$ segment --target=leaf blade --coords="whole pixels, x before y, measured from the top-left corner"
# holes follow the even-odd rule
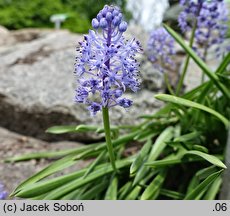
[[[196,199],[197,196],[199,196],[199,194],[203,193],[210,185],[212,183],[220,176],[223,171],[224,170],[219,170],[221,171],[216,172],[209,176],[202,182],[193,190],[188,194],[185,196],[184,200],[192,200]]]
[[[166,170],[165,168],[164,170],[159,173],[153,180],[149,185],[144,191],[141,197],[141,200],[144,200],[155,199],[159,193],[162,185],[165,179],[167,171]]]
[[[228,128],[230,123],[229,124],[229,120],[219,113],[212,109],[208,107],[198,103],[182,98],[165,94],[159,94],[155,95],[155,99],[156,98],[163,101],[174,103],[179,105],[183,105],[184,106],[198,109],[206,112],[210,114],[211,114],[216,117]]]
[[[227,168],[223,162],[216,157],[212,155],[210,155],[206,153],[194,150],[190,151],[189,151],[184,154],[187,155],[195,155],[201,157],[214,165],[219,167],[225,169]]]

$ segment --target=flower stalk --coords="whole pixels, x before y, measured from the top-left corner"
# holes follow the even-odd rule
[[[187,72],[188,67],[190,59],[190,55],[187,54],[185,62],[183,69],[182,74],[179,80],[176,90],[176,94],[177,96],[179,95],[184,82],[185,76]],[[195,34],[197,26],[197,21],[196,19],[192,30],[192,34],[189,42],[189,46],[192,48],[194,42]]]
[[[109,117],[109,112],[108,108],[104,107],[106,108],[102,108],[103,121],[104,125],[105,135],[107,148],[109,153],[110,160],[113,168],[115,172],[117,171],[115,163],[115,158],[113,146],[111,138],[110,122]]]

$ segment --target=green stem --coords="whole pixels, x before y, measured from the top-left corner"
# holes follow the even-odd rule
[[[203,59],[206,64],[206,60],[208,52],[208,47],[209,41],[207,40],[205,45],[204,52],[204,59]],[[203,84],[205,80],[205,74],[203,71],[202,75],[201,84]],[[210,29],[209,29],[207,34],[209,35],[210,33]]]
[[[201,83],[202,85],[205,81],[205,73],[202,73]]]
[[[204,61],[206,64],[206,60],[208,52],[208,48],[206,45],[204,52]],[[202,75],[201,84],[203,84],[205,80],[205,74],[203,71]]]
[[[173,90],[169,81],[168,74],[165,73],[164,76],[165,83],[168,90],[171,95],[175,95],[174,91]]]
[[[113,147],[111,139],[111,132],[110,128],[109,113],[108,108],[104,108],[104,107],[102,108],[103,118],[104,126],[106,142],[108,151],[109,153],[110,160],[113,168],[115,172],[117,171],[115,163],[115,159]]]
[[[179,82],[177,86],[176,93],[177,97],[179,95],[184,82],[184,80],[188,67],[190,59],[190,56],[191,55],[187,54],[184,66],[181,77],[180,78]],[[194,41],[196,28],[197,28],[197,20],[196,20],[193,27],[192,32],[192,33],[189,43],[189,47],[190,45],[191,49]]]

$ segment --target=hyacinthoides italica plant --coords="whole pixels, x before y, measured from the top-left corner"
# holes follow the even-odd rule
[[[4,185],[0,182],[0,200],[5,200],[7,198],[8,194],[6,190],[5,189]]]
[[[110,107],[119,106],[125,108],[129,108],[133,102],[123,96],[124,92],[129,89],[135,92],[139,89],[140,82],[138,76],[139,71],[138,70],[139,64],[135,58],[136,53],[141,51],[140,43],[134,39],[127,41],[124,39],[123,34],[127,28],[127,23],[123,19],[122,13],[118,7],[106,5],[92,21],[92,26],[95,30],[89,30],[89,34],[84,36],[84,41],[79,43],[81,47],[76,50],[80,52],[80,56],[76,58],[75,70],[78,86],[76,90],[76,102],[86,104],[92,116],[96,115],[98,111],[102,111],[105,134],[107,146],[113,168],[116,170],[115,163],[115,159],[110,131],[109,112]]]
[[[175,41],[172,37],[163,27],[159,27],[159,28],[153,30],[150,34],[150,35],[147,46],[147,50],[148,58],[152,63],[156,69],[164,74],[166,83],[167,85],[168,81],[167,72],[172,69],[175,68],[175,63],[173,59],[173,57],[175,54]],[[171,86],[168,83],[168,87],[171,92],[172,92]]]
[[[216,52],[217,56],[221,56],[227,49],[221,49],[220,46],[224,41],[227,31],[227,26],[226,22],[228,19],[228,12],[225,5],[224,0],[196,0],[198,1],[190,0],[180,0],[180,4],[184,9],[179,15],[178,22],[182,32],[191,32],[190,42],[189,44],[197,53],[204,61],[206,61],[208,49],[214,45],[218,45]],[[177,88],[177,95],[180,92],[188,66],[189,62],[189,56],[187,56],[183,70],[182,75]],[[202,80],[205,79],[203,75]],[[228,46],[227,52],[229,48]]]
[[[178,21],[182,31],[184,32],[191,31],[196,21],[196,28],[194,38],[194,43],[195,43],[193,47],[204,61],[206,61],[208,49],[214,45],[219,45],[224,42],[225,37],[227,32],[227,25],[226,21],[228,20],[228,12],[225,4],[223,0],[214,0],[210,1],[199,1],[196,3],[192,1],[180,1],[181,5],[185,7],[184,11],[179,15]],[[223,49],[222,50],[218,47],[216,50],[218,56],[222,54],[222,52],[227,51]]]
[[[175,64],[172,58],[173,55],[175,55],[175,42],[171,35],[162,27],[161,27],[154,30],[150,33],[150,36],[148,42],[148,47],[147,49],[148,53],[148,57],[149,59],[159,71],[164,72],[166,72],[166,70],[175,66]]]

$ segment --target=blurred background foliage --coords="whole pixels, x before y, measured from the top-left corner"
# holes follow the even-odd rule
[[[32,27],[39,28],[48,28],[53,27],[53,23],[50,22],[50,16],[56,14],[63,13],[68,15],[68,19],[63,23],[62,28],[68,29],[74,32],[82,33],[87,32],[90,27],[92,18],[94,18],[100,9],[106,4],[115,4],[120,6],[123,12],[124,10],[125,12],[126,0],[0,0],[0,25],[2,25],[9,29],[13,30]],[[130,13],[126,13],[127,20],[130,16]]]

